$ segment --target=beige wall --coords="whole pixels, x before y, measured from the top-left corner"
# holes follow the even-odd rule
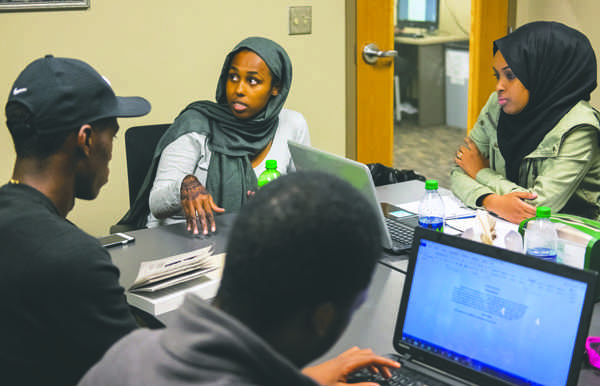
[[[471,0],[440,0],[440,24],[439,28],[441,31],[451,35],[463,35],[468,36],[470,30],[471,14],[470,16]]]
[[[440,14],[439,29],[441,33],[453,35],[468,35],[470,30],[470,10],[471,0],[440,0]],[[394,15],[396,15],[397,0],[394,0]]]
[[[600,24],[598,21],[598,15],[600,15],[600,2],[595,0],[517,0],[517,27],[531,21],[543,20],[552,21],[558,21],[568,25],[581,31],[589,38],[596,53],[597,61],[600,61]],[[592,94],[591,102],[596,108],[600,108],[600,91],[598,88]]]
[[[0,182],[10,179],[14,157],[12,142],[5,126],[4,108],[9,90],[18,73],[31,61],[46,54],[80,58],[91,64],[110,80],[118,95],[140,95],[149,99],[154,107],[147,117],[119,120],[123,132],[129,126],[141,124],[170,122],[187,103],[199,99],[213,99],[217,76],[226,53],[242,38],[253,35],[262,35],[276,40],[286,48],[294,64],[294,81],[286,107],[302,112],[307,120],[314,145],[339,154],[345,154],[345,35],[345,0],[318,1],[314,0],[208,1],[179,0],[171,1],[143,0],[91,0],[91,9],[79,11],[0,13],[0,30],[2,53],[0,79],[1,126],[0,133]],[[92,202],[78,201],[68,218],[95,236],[107,233],[110,225],[115,223],[128,208],[128,196],[123,133],[116,138],[109,182],[103,189],[98,199]],[[309,35],[287,36],[288,5],[312,5],[313,19],[313,33]]]

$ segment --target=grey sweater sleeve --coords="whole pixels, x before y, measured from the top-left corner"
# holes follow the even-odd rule
[[[206,136],[194,132],[183,135],[166,147],[161,156],[157,169],[156,175],[152,189],[150,193],[149,204],[150,209],[153,216],[159,219],[175,215],[181,213],[180,194],[180,188],[183,178],[187,175],[192,174],[196,175],[202,184],[205,184],[206,178],[206,171],[210,157],[210,153],[207,148],[206,140]]]

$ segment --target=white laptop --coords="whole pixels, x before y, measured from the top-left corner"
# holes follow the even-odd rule
[[[417,215],[388,203],[379,203],[377,197],[375,188],[370,171],[366,165],[319,149],[292,141],[288,141],[288,145],[295,168],[299,171],[321,171],[335,175],[345,180],[364,194],[364,195],[373,206],[378,214],[380,226],[382,231],[382,245],[385,250],[394,254],[405,254],[411,249],[414,228],[418,226],[418,219]]]

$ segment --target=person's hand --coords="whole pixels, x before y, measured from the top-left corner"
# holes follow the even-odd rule
[[[383,376],[387,378],[391,377],[391,373],[390,368],[396,368],[401,367],[399,363],[393,360],[374,354],[371,349],[361,349],[354,347],[341,354],[337,357],[321,364],[303,369],[302,372],[313,379],[318,383],[325,386],[342,385],[346,385],[347,376],[352,373],[366,367],[371,369],[375,373],[381,372]],[[366,382],[353,384],[361,386],[378,386],[377,383]]]
[[[536,213],[536,208],[522,200],[537,198],[537,194],[530,192],[513,192],[504,195],[490,194],[483,199],[482,204],[488,211],[492,212],[510,222],[518,224],[523,220],[528,218],[535,217]]]
[[[489,159],[484,157],[479,150],[474,142],[469,137],[464,139],[466,145],[461,145],[455,157],[455,163],[463,169],[471,178],[475,179],[475,177],[480,170],[485,168],[489,168]]]
[[[213,212],[223,213],[225,209],[218,207],[214,202],[212,197],[205,188],[194,175],[187,175],[183,180],[180,189],[180,193],[181,205],[187,221],[187,230],[195,234],[199,234],[198,221],[202,226],[202,234],[208,234],[209,226],[211,231],[215,233],[216,229]]]

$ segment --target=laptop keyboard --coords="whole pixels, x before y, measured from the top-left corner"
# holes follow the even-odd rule
[[[409,226],[405,224],[399,222],[385,216],[386,225],[390,233],[392,240],[397,242],[401,244],[405,244],[409,246],[412,244],[414,232],[414,227]]]
[[[347,383],[375,382],[383,386],[445,386],[446,384],[424,374],[420,373],[405,366],[403,366],[397,369],[392,369],[392,378],[386,378],[379,374],[374,373],[369,370],[370,369],[364,368],[349,375],[347,379]]]

